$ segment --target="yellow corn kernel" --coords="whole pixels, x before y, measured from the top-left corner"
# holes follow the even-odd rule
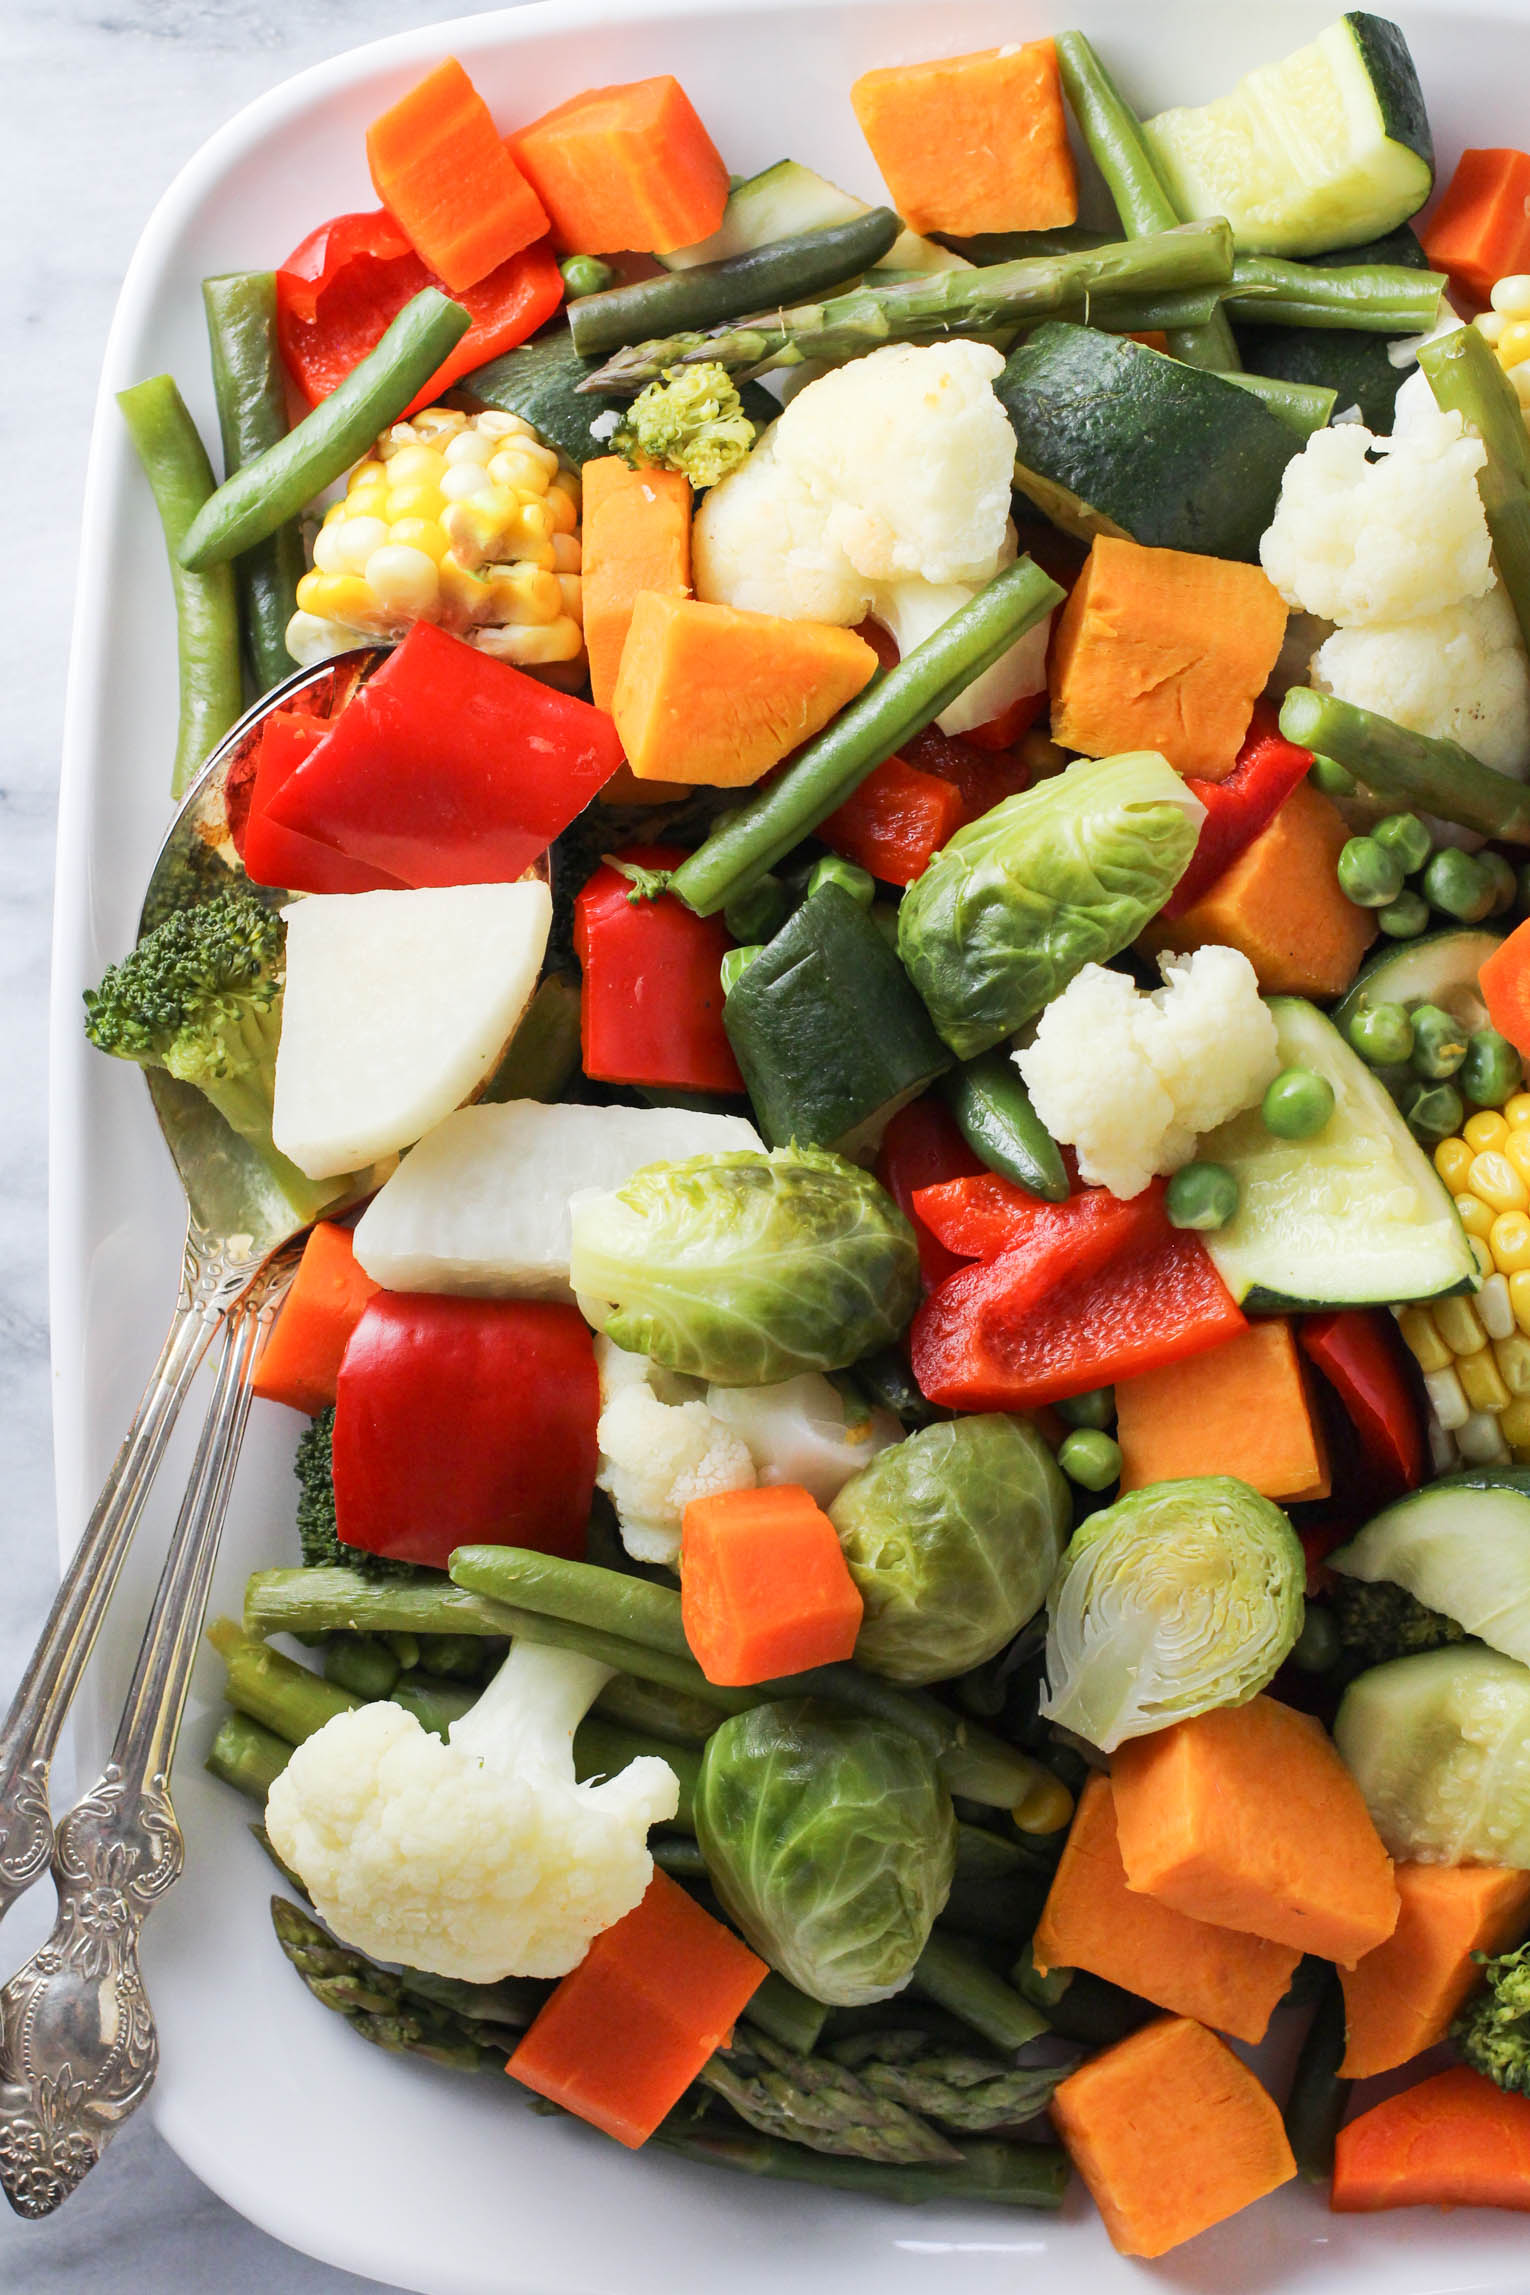
[[[1462,1192],[1467,1188],[1469,1171],[1473,1160],[1473,1151],[1464,1139],[1457,1136],[1441,1140],[1434,1152],[1435,1169],[1453,1195]]]
[[[1501,1429],[1505,1438],[1516,1451],[1530,1446],[1530,1395],[1520,1396],[1516,1395],[1501,1416]]]
[[[474,631],[472,641],[481,651],[523,667],[574,661],[583,651],[583,633],[571,619],[561,616],[557,620],[539,625],[521,624],[485,627]]]
[[[510,491],[518,491],[539,498],[546,493],[552,474],[544,462],[537,458],[532,440],[516,440],[492,454],[487,464],[488,474],[493,483]]]
[[[443,508],[443,499],[439,487],[429,480],[405,481],[391,486],[383,498],[383,515],[390,526],[407,518],[440,519]]]
[[[1507,1211],[1494,1220],[1488,1239],[1494,1263],[1498,1270],[1508,1275],[1530,1268],[1530,1216],[1523,1211]]]
[[[1483,1284],[1497,1273],[1488,1243],[1479,1234],[1469,1234],[1468,1239],[1476,1265],[1479,1277]]]
[[[1473,1411],[1501,1412],[1509,1405],[1511,1394],[1500,1373],[1492,1352],[1485,1348],[1480,1354],[1457,1360],[1455,1368],[1463,1390]]]
[[[1503,1151],[1483,1151],[1474,1156],[1467,1184],[1471,1194],[1488,1204],[1496,1212],[1526,1209],[1530,1204],[1530,1189]]]
[[[547,625],[556,621],[564,609],[557,575],[527,563],[491,566],[485,570],[484,588],[487,594],[488,618],[495,623]]]
[[[1438,1331],[1455,1358],[1468,1357],[1483,1350],[1487,1343],[1485,1331],[1472,1301],[1462,1296],[1435,1301],[1432,1310]]]
[[[1475,1153],[1500,1151],[1505,1147],[1510,1127],[1496,1110],[1482,1110],[1469,1117],[1463,1126],[1463,1137]]]
[[[552,515],[554,533],[573,533],[579,525],[579,507],[567,485],[556,483],[549,486],[545,500]]]
[[[1500,363],[1506,370],[1530,357],[1530,320],[1516,312],[1495,346]]]
[[[1504,314],[1494,311],[1488,311],[1479,315],[1473,323],[1490,345],[1496,346],[1509,322]]]
[[[439,486],[447,468],[444,455],[434,447],[409,443],[396,451],[387,459],[387,476],[390,487],[428,482]]]
[[[295,589],[296,604],[300,610],[363,631],[382,626],[376,600],[366,580],[358,574],[328,574],[314,570],[302,576]]]
[[[551,539],[552,559],[552,569],[560,575],[579,574],[582,568],[582,544],[578,537],[565,534],[557,534]]]
[[[1519,1330],[1530,1335],[1530,1271],[1517,1271],[1509,1275],[1508,1282],[1510,1301]]]
[[[1501,1152],[1522,1181],[1530,1188],[1530,1129],[1520,1128],[1512,1130]]]
[[[470,418],[461,411],[440,406],[423,409],[409,424],[396,426],[400,429],[412,430],[416,438],[426,441],[437,447],[443,447],[468,427]]]
[[[1453,1357],[1435,1325],[1429,1309],[1421,1306],[1404,1309],[1398,1319],[1401,1335],[1423,1372],[1428,1373],[1444,1370],[1451,1366]]]
[[[561,575],[554,576],[558,583],[563,612],[582,629],[583,623],[582,600],[582,583],[579,574]]]
[[[409,547],[428,555],[437,566],[447,553],[449,545],[447,537],[439,521],[423,518],[408,518],[396,522],[390,529],[389,540],[395,546]]]
[[[1486,1239],[1490,1232],[1495,1214],[1489,1206],[1473,1194],[1463,1193],[1455,1197],[1455,1207],[1463,1225],[1469,1236],[1480,1236]]]
[[[1493,1353],[1500,1374],[1512,1398],[1530,1395],[1530,1338],[1518,1334],[1493,1342]]]
[[[1509,1098],[1502,1111],[1512,1131],[1530,1125],[1530,1092],[1520,1091]]]

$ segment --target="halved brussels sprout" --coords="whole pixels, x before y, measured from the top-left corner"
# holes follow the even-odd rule
[[[1305,1561],[1300,1543],[1284,1512],[1245,1483],[1228,1476],[1159,1482],[1127,1495],[1085,1521],[1070,1542],[1048,1596],[1047,1693],[1040,1712],[1104,1751],[1211,1708],[1246,1703],[1268,1684],[1296,1641],[1304,1616]]]
[[[869,1670],[901,1683],[928,1683],[967,1671],[1002,1649],[1044,1600],[1072,1519],[1068,1486],[1045,1442],[1027,1420],[1000,1414],[982,1414],[928,1427],[882,1453],[846,1484],[828,1510],[866,1610],[854,1654]]]

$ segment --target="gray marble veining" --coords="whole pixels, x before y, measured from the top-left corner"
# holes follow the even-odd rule
[[[7,1501],[0,1541],[0,1694],[9,1695],[55,1582],[46,1301],[46,1000],[56,778],[68,637],[76,579],[100,582],[100,569],[78,563],[80,501],[96,378],[118,283],[150,208],[185,159],[231,112],[290,73],[366,40],[474,9],[473,0],[50,0],[0,0],[0,312],[4,313],[5,386],[0,392],[0,469],[6,472],[0,560],[0,1132],[0,1484]],[[0,2285],[11,2295],[94,2295],[342,2295],[370,2284],[297,2256],[253,2229],[201,2188],[141,2119],[129,2129],[76,2199],[53,2223],[22,2225],[0,2209]],[[5,1963],[14,1966],[45,1930],[52,1903],[41,1888],[6,1923]]]

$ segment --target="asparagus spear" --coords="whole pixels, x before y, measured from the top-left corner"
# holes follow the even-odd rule
[[[1516,394],[1487,341],[1476,328],[1467,325],[1420,347],[1419,361],[1440,407],[1460,414],[1482,439],[1488,462],[1478,474],[1478,487],[1492,538],[1497,567],[1526,643],[1530,645],[1530,444]]]
[[[772,2180],[785,2180],[865,2193],[869,2196],[907,2204],[974,2199],[997,2204],[1053,2209],[1062,2205],[1069,2169],[1066,2153],[1054,2146],[978,2141],[960,2148],[958,2165],[903,2167],[827,2155],[759,2135],[735,2136],[664,2125],[651,2141],[682,2156]]]
[[[418,2055],[449,2067],[472,2071],[501,2066],[516,2033],[502,2030],[499,2022],[470,2016],[410,1994],[403,1976],[385,1970],[333,1939],[310,1915],[284,1898],[271,1897],[271,1919],[282,1950],[316,1999],[345,2018],[362,2037],[390,2052]]]
[[[838,2062],[856,2071],[865,2087],[875,2096],[900,2102],[914,2112],[960,2132],[981,2133],[1025,2123],[1044,2109],[1056,2087],[1074,2066],[1071,2059],[1047,2066],[1014,2067],[987,2058],[955,2053],[931,2054],[924,2036],[916,2031],[859,2035],[835,2043],[829,2051]]]
[[[961,2156],[954,2146],[896,2098],[875,2096],[850,2068],[831,2060],[795,2054],[760,2034],[715,2053],[699,2075],[701,2085],[720,2098],[750,2127],[823,2152],[892,2164],[955,2163]]]
[[[210,1773],[263,1805],[273,1781],[285,1766],[293,1748],[289,1741],[242,1713],[232,1712],[224,1716],[203,1763]]]
[[[1530,845],[1530,791],[1490,768],[1455,743],[1409,731],[1386,718],[1311,689],[1296,687],[1287,692],[1280,714],[1280,731],[1293,743],[1336,761],[1369,789],[1488,836]]]
[[[925,274],[889,287],[864,285],[836,298],[766,315],[750,323],[729,322],[708,330],[680,332],[623,349],[577,386],[580,393],[623,395],[639,391],[679,364],[718,363],[732,375],[751,375],[813,359],[846,359],[890,342],[929,339],[1031,323],[1092,297],[1168,292],[1229,282],[1232,271],[1232,233],[1223,219],[1179,225],[1105,246],[964,271]]]

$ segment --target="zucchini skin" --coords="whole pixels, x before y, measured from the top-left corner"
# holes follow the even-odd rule
[[[1406,38],[1396,24],[1365,11],[1348,12],[1343,19],[1353,38],[1376,98],[1387,138],[1412,150],[1432,172],[1435,164],[1433,140],[1423,94]]]
[[[672,272],[573,301],[568,312],[573,347],[581,357],[598,355],[679,331],[703,328],[780,305],[805,300],[849,281],[885,257],[904,227],[894,211],[881,206],[847,222],[776,241],[729,258]]]

